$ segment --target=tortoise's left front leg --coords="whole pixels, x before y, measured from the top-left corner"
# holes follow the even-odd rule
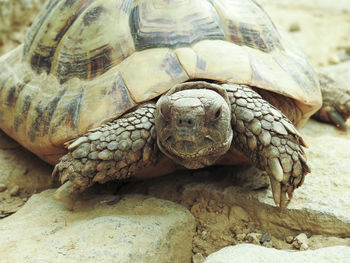
[[[319,76],[320,86],[322,94],[322,107],[312,116],[317,119],[324,122],[330,123],[343,130],[346,130],[346,126],[345,122],[350,116],[350,90],[342,87],[341,85],[331,78],[321,73]]]
[[[72,210],[72,199],[75,194],[83,191],[92,185],[97,182],[102,183],[112,180],[123,180],[131,177],[144,168],[158,161],[158,152],[154,127],[154,119],[155,103],[147,103],[140,106],[133,111],[113,121],[103,125],[93,130],[73,141],[67,143],[68,153],[60,159],[53,172],[54,176],[58,175],[60,181],[63,185],[56,191],[55,199],[66,199],[68,207]]]
[[[252,88],[244,85],[228,85],[226,86],[231,104],[233,137],[233,146],[247,156],[253,165],[267,173],[270,178],[274,202],[282,208],[286,206],[292,197],[293,191],[303,183],[305,175],[310,171],[305,159],[305,155],[302,146],[306,146],[305,145],[297,130],[288,118],[277,109],[265,100]]]

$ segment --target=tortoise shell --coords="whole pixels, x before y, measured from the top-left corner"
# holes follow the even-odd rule
[[[286,36],[280,34],[261,6],[253,0],[74,0],[48,0],[28,32],[24,44],[0,58],[0,126],[4,131],[47,162],[54,163],[65,153],[64,143],[111,119],[116,118],[140,103],[156,98],[178,83],[196,79],[205,79],[219,82],[245,84],[277,93],[295,100],[297,106],[302,112],[300,119],[295,121],[297,126],[304,122],[321,105],[321,96],[317,79],[304,54],[290,42]]]

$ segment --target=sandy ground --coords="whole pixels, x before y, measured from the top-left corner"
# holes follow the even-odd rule
[[[311,62],[317,70],[319,67],[343,62],[350,59],[350,6],[347,0],[343,1],[330,1],[320,0],[308,1],[296,0],[292,1],[284,0],[262,0],[261,2],[264,7],[278,27],[288,32],[293,39],[301,46],[309,57]],[[213,217],[217,217],[217,211],[226,209],[218,204],[208,203],[206,199],[203,202],[191,208],[191,212],[195,215],[198,223],[198,233],[195,237],[194,242],[194,253],[199,253],[206,255],[224,246],[235,244],[242,241],[240,238],[244,235],[236,236],[240,234],[263,233],[251,222],[243,221],[234,228],[229,228],[225,230],[220,227],[220,222],[214,226],[210,223]],[[26,192],[16,193],[16,189],[0,193],[0,202],[6,205],[5,212],[1,216],[3,217],[16,211],[27,199],[30,193]],[[26,31],[25,27],[16,25],[12,34],[0,36],[0,54],[10,50],[21,42]],[[310,242],[310,247],[313,248],[331,245],[342,244],[349,245],[349,241],[330,237],[313,236]],[[2,145],[0,148],[3,150],[9,149],[17,154],[21,154],[26,151],[22,149],[15,143],[11,141],[10,145]],[[277,248],[291,249],[293,247],[284,241],[272,237],[272,245]],[[24,165],[30,166],[33,162],[41,166],[44,173],[49,173],[50,167],[34,157]],[[19,176],[30,172],[30,170],[20,169],[18,171]],[[11,159],[11,152],[7,152],[5,159]],[[209,237],[207,236],[203,237],[203,233],[216,233]],[[200,211],[206,208],[206,213]],[[231,237],[233,232],[236,238]],[[33,192],[38,190],[33,187]]]

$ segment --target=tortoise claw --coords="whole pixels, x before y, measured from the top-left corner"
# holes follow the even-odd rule
[[[333,124],[334,122],[335,126],[343,130],[346,130],[346,125],[341,114],[336,111],[333,111],[328,113],[329,118],[332,122]]]
[[[283,179],[283,171],[282,167],[278,158],[272,158],[268,160],[268,164],[274,178],[277,182],[281,182]]]
[[[276,205],[280,205],[281,195],[281,184],[277,181],[275,180],[273,176],[270,175],[269,178],[270,178],[270,182],[273,196],[274,201]]]
[[[54,195],[54,199],[58,200],[65,201],[68,209],[72,211],[73,209],[74,202],[73,201],[73,195],[76,191],[76,187],[71,181],[67,181],[57,189]]]
[[[279,206],[282,211],[288,204],[289,203],[289,199],[287,199],[286,194],[286,192],[282,190],[281,193],[280,203]]]

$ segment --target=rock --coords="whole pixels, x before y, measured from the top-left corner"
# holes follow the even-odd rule
[[[42,191],[42,190],[53,187],[53,178],[51,177],[52,167],[42,161],[33,154],[26,150],[0,130],[0,184],[5,185],[10,191],[0,191],[0,213],[6,214],[15,212],[23,203],[22,199],[36,192]],[[8,193],[13,190],[12,194]],[[14,189],[19,189],[15,191]]]
[[[150,197],[138,195],[127,195],[114,205],[106,204],[113,199],[113,195],[97,195],[87,194],[80,197],[87,200],[78,199],[74,211],[67,211],[64,204],[53,199],[54,190],[48,190],[39,194],[33,195],[25,205],[15,214],[0,221],[0,248],[1,262],[76,262],[76,260],[84,262],[115,262],[116,258],[118,262],[190,262],[192,255],[192,237],[194,233],[195,223],[193,216],[183,207],[174,203]]]
[[[294,240],[293,245],[296,248],[302,250],[307,250],[308,248],[308,238],[306,234],[304,233],[300,233],[302,234],[297,235]]]
[[[250,220],[248,213],[241,207],[239,206],[233,206],[232,208],[231,206],[229,217],[230,222],[234,223],[241,220],[242,221],[249,222]]]
[[[350,254],[350,247],[342,246],[337,246],[299,252],[278,250],[249,244],[242,244],[234,246],[226,247],[208,256],[204,262],[205,263],[244,263],[248,262],[253,263],[277,263],[281,262],[288,263],[302,262],[315,263],[345,263],[349,262]]]
[[[267,241],[263,243],[262,246],[269,248],[272,248],[273,246],[273,245],[272,241]]]
[[[3,192],[7,190],[7,186],[6,185],[1,183],[0,186],[0,192]]]
[[[350,48],[348,47],[345,48],[340,50],[339,53],[339,58],[341,62],[344,62],[350,60]]]
[[[338,82],[343,85],[344,88],[348,88],[350,90],[349,84],[350,80],[350,61],[348,61],[335,65],[323,67],[319,70],[322,72],[326,74],[337,81]]]
[[[195,204],[200,207],[197,217],[202,218],[211,205],[220,204],[222,208],[216,210],[218,213],[212,215],[211,224],[218,226],[222,225],[221,231],[231,228],[230,223],[237,222],[236,218],[247,220],[251,222],[259,222],[260,227],[271,235],[284,240],[286,236],[295,236],[301,232],[309,232],[313,234],[321,234],[335,236],[350,237],[350,185],[350,165],[348,153],[350,152],[350,142],[349,138],[350,130],[346,133],[338,130],[332,126],[311,120],[300,130],[309,147],[306,152],[312,172],[306,176],[304,184],[299,188],[295,190],[294,196],[287,209],[281,210],[275,206],[270,189],[252,190],[257,188],[253,186],[248,187],[247,181],[253,179],[247,174],[241,177],[244,167],[222,167],[208,168],[205,174],[192,177],[188,171],[177,172],[173,175],[165,176],[142,183],[139,191],[148,193],[157,197],[174,201],[181,200],[181,204],[189,208]],[[244,232],[234,231],[237,235]],[[138,188],[135,183],[134,192]]]
[[[205,257],[200,253],[197,253],[193,255],[192,259],[192,263],[203,263],[205,261]]]
[[[342,132],[329,125],[311,120],[300,130],[309,147],[306,152],[312,171],[306,178],[304,184],[295,191],[293,199],[287,208],[281,211],[274,203],[270,189],[260,188],[254,185],[255,179],[247,173],[242,173],[246,166],[220,167],[209,167],[201,173],[197,171],[194,177],[191,171],[179,171],[173,174],[145,181],[140,184],[136,183],[128,184],[128,193],[147,193],[156,197],[178,202],[191,210],[197,221],[197,225],[204,226],[201,231],[220,233],[219,238],[212,239],[212,235],[198,235],[193,245],[204,255],[225,246],[232,245],[230,237],[234,237],[237,242],[241,242],[246,238],[239,234],[260,233],[268,232],[270,236],[283,241],[279,242],[273,241],[273,246],[288,249],[292,249],[291,245],[284,242],[286,236],[295,236],[299,234],[308,232],[313,234],[343,237],[350,237],[350,209],[348,200],[350,200],[350,165],[349,158],[350,146],[349,133]],[[257,230],[251,231],[252,223],[256,225]]]
[[[40,8],[43,4],[45,0],[1,0],[0,3],[0,54],[7,52],[14,48],[22,42],[28,27],[31,23],[38,12]]]
[[[11,187],[10,191],[9,191],[11,196],[18,196],[20,192],[20,189],[18,185],[15,185]]]
[[[293,242],[294,238],[293,236],[287,236],[285,240],[288,244],[291,244]]]
[[[246,234],[244,233],[240,234],[237,234],[236,237],[237,241],[242,241],[246,238]]]
[[[328,59],[329,64],[334,65],[339,64],[341,61],[338,55],[336,54],[334,54],[330,56],[329,61]]]
[[[301,30],[300,25],[298,22],[295,22],[291,24],[289,28],[289,32],[297,32]]]
[[[300,247],[300,251],[304,251],[309,249],[309,246],[307,244],[303,243]]]
[[[247,233],[246,239],[248,242],[253,244],[260,245],[260,240],[262,236],[262,234],[258,233],[249,233],[248,235]]]
[[[273,3],[278,4],[284,6],[294,7],[298,7],[300,9],[309,10],[307,9],[316,10],[322,10],[330,12],[340,11],[343,12],[349,12],[350,8],[348,0],[337,0],[337,2],[335,2],[331,0],[313,0],[309,1],[301,0],[260,0],[259,3],[260,1],[265,8],[265,4],[271,4]]]
[[[263,243],[271,241],[271,235],[270,237],[269,233],[263,233],[259,241],[260,241],[261,244],[263,244]]]

